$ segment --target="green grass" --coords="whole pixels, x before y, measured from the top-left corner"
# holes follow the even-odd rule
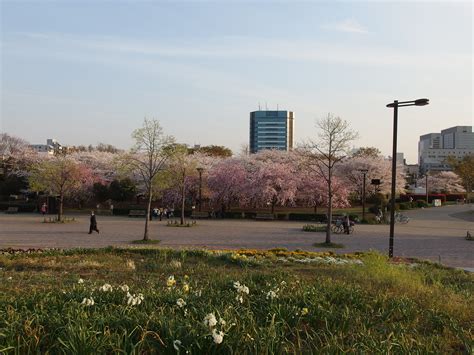
[[[327,228],[325,224],[323,226],[322,224],[318,225],[310,224],[305,224],[307,225],[303,225],[302,230],[308,232],[326,232],[326,228]]]
[[[82,249],[26,254],[0,254],[0,353],[144,353],[176,354],[173,341],[182,353],[200,354],[231,353],[241,354],[266,353],[472,353],[472,333],[474,277],[470,274],[427,263],[410,264],[389,263],[386,257],[374,254],[336,256],[330,252],[314,253],[276,249],[270,252],[254,251],[230,251],[214,252],[202,250],[130,249]],[[143,302],[135,305],[127,304],[127,291],[120,289],[127,284],[131,295],[143,294]],[[203,319],[210,313],[226,322],[212,327],[205,325]],[[211,328],[225,333],[221,344],[214,343]],[[248,287],[250,293],[240,292],[233,286],[236,281]],[[112,286],[112,292],[103,292],[98,289],[106,283]],[[81,305],[84,298],[93,298],[94,306]],[[176,302],[181,298],[186,304],[181,307]],[[173,274],[175,283],[167,280]]]
[[[313,245],[314,247],[323,248],[344,248],[344,246],[343,244],[335,243],[331,242],[331,243],[322,242],[320,243],[314,243]]]
[[[160,243],[162,241],[160,240],[154,240],[150,239],[146,240],[141,239],[139,240],[135,240],[131,241],[131,244],[144,245],[155,245]]]

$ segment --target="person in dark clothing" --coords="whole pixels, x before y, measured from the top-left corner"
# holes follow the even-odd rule
[[[90,227],[89,234],[93,233],[92,232],[92,231],[96,231],[98,234],[99,232],[97,225],[96,217],[93,210],[92,212],[91,210],[90,223]]]

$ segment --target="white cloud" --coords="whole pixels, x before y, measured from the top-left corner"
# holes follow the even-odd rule
[[[365,34],[369,33],[369,31],[354,19],[347,19],[345,20],[333,23],[329,23],[322,26],[321,27],[326,30],[330,30],[335,31],[348,33]]]

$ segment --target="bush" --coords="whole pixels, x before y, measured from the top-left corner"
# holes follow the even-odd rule
[[[326,220],[326,215],[324,214],[317,214],[311,213],[313,214],[303,213],[291,213],[287,216],[289,220],[300,221],[308,221],[325,222]]]
[[[399,209],[402,210],[407,210],[411,208],[411,203],[409,202],[403,202],[399,204]]]
[[[358,215],[356,214],[349,214],[349,219],[355,222],[359,222],[360,220]]]
[[[420,208],[424,207],[428,207],[428,205],[425,200],[422,200],[420,199],[416,201],[417,207]]]
[[[326,226],[324,225],[319,225],[305,224],[307,225],[303,225],[302,230],[308,232],[326,232]]]

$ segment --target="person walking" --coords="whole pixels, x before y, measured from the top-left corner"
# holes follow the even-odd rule
[[[90,227],[89,234],[92,234],[92,231],[97,231],[95,232],[99,233],[99,229],[97,228],[97,224],[96,217],[93,210],[92,212],[91,210],[90,221]]]
[[[40,210],[43,216],[47,213],[47,204],[45,203],[43,203]]]
[[[345,215],[343,222],[345,233],[349,235],[350,233],[350,219],[348,215]]]

